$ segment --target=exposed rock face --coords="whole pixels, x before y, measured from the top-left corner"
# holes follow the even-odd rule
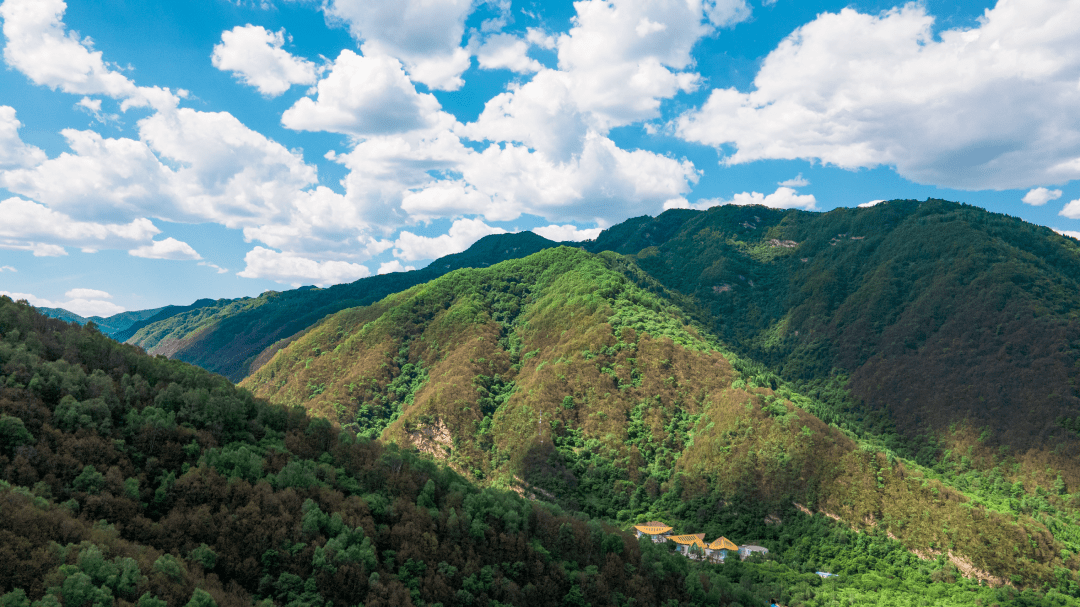
[[[448,456],[453,445],[450,430],[441,419],[437,419],[434,424],[420,427],[407,433],[413,445],[421,452],[427,453],[440,460],[445,460]]]

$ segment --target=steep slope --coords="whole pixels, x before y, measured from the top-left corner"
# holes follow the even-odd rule
[[[1003,444],[1031,462],[1031,467],[1065,469],[1068,487],[1080,486],[1075,430],[1063,419],[1080,419],[1080,396],[1076,391],[1080,337],[1080,245],[1043,227],[965,205],[931,200],[886,202],[867,209],[838,209],[825,214],[729,206],[703,212],[679,211],[634,221],[585,245],[592,250],[616,250],[631,255],[643,269],[667,287],[691,297],[699,319],[740,353],[774,368],[784,377],[805,383],[830,381],[849,389],[860,410],[836,419],[884,433],[897,432],[913,454],[923,447],[923,463],[933,463],[939,454],[934,436],[946,447],[974,448],[983,457]],[[1054,474],[1036,480],[1048,489]]]
[[[211,305],[180,311],[142,326],[125,341],[144,348],[147,352],[189,362],[237,381],[247,376],[260,355],[265,349],[310,327],[325,316],[346,308],[369,304],[390,295],[462,267],[484,267],[503,260],[527,255],[556,244],[530,232],[487,236],[464,252],[442,257],[421,270],[368,277],[349,284],[337,285],[325,289],[305,288],[282,292],[268,292],[258,297],[218,301]]]
[[[692,321],[682,297],[664,289],[623,256],[560,247],[485,269],[459,271],[364,307],[335,313],[281,351],[241,384],[273,402],[300,406],[368,435],[411,444],[477,479],[555,501],[573,510],[624,521],[662,518],[700,526],[711,533],[731,533],[733,519],[741,516],[734,502],[752,504],[752,512],[797,517],[792,501],[833,514],[862,529],[875,529],[918,551],[946,548],[975,575],[999,583],[1011,577],[1026,584],[1053,577],[1055,567],[1077,568],[1073,554],[1080,546],[1071,532],[1052,533],[1047,525],[1067,524],[1075,512],[1059,499],[1057,517],[1043,520],[985,507],[978,500],[928,478],[917,466],[864,446],[814,415],[832,413],[828,406],[798,393],[748,362],[726,355],[703,326]],[[744,532],[768,536],[759,519]],[[777,537],[777,550],[791,547],[792,538]]]
[[[280,605],[329,607],[439,605],[626,605],[628,596],[641,605],[761,604],[765,599],[730,578],[596,521],[570,515],[503,491],[477,488],[449,469],[377,442],[361,441],[299,411],[266,404],[220,377],[180,362],[151,357],[91,330],[41,316],[28,307],[0,296],[0,604],[9,607],[47,606],[240,607]]]

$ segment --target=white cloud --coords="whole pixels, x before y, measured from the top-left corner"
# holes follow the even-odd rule
[[[689,161],[677,160],[643,150],[628,151],[617,147],[610,139],[593,134],[587,136],[581,154],[564,163],[554,162],[543,154],[531,153],[524,147],[511,145],[492,145],[480,153],[470,155],[460,166],[464,179],[493,201],[493,208],[484,215],[491,220],[510,220],[525,212],[556,221],[594,222],[603,226],[622,220],[628,216],[656,213],[665,201],[687,192],[699,176]]]
[[[0,272],[8,271],[13,272],[17,272],[17,269],[11,266],[4,265],[6,266],[0,266]]]
[[[16,118],[16,110],[9,106],[0,106],[0,169],[35,166],[46,159],[45,153],[37,147],[25,144],[18,135],[18,130],[22,125]]]
[[[0,224],[0,248],[32,250],[36,256],[48,256],[65,255],[64,246],[72,246],[95,250],[106,248],[127,248],[150,240],[152,236],[160,232],[150,220],[144,218],[136,219],[126,224],[86,222],[73,219],[69,216],[50,209],[41,204],[19,198],[10,198],[0,202],[0,217],[5,218]]]
[[[778,182],[779,187],[780,186],[790,187],[794,188],[803,187],[810,185],[810,181],[804,178],[800,172],[796,177],[784,181]]]
[[[345,180],[346,198],[363,213],[362,218],[374,225],[401,225],[407,218],[422,219],[480,214],[489,221],[510,221],[527,212],[555,222],[593,222],[605,226],[629,216],[657,212],[665,200],[682,195],[698,177],[691,163],[640,150],[624,151],[606,137],[588,135],[581,152],[566,162],[556,162],[545,155],[517,145],[491,145],[479,153],[464,146],[452,135],[445,133],[434,139],[411,143],[396,138],[376,138],[359,144],[350,154],[333,157],[351,170]]]
[[[433,94],[419,94],[397,60],[385,55],[361,56],[347,49],[340,53],[329,75],[318,83],[316,101],[304,96],[282,115],[282,125],[294,130],[327,131],[348,134],[359,138],[451,126],[454,122],[453,117],[441,111],[441,106]]]
[[[462,86],[461,74],[470,66],[470,53],[461,46],[465,20],[474,8],[473,0],[403,0],[399,2],[379,2],[368,0],[330,0],[322,6],[328,17],[338,19],[347,24],[354,38],[363,42],[362,50],[365,55],[387,55],[402,60],[413,80],[438,90],[456,90]]]
[[[557,242],[593,240],[602,232],[602,228],[595,228],[585,229],[579,228],[571,224],[563,225],[550,225],[542,227],[534,228],[531,231],[543,237]]]
[[[179,98],[167,89],[156,87],[138,87],[124,75],[109,68],[103,60],[101,51],[92,51],[92,42],[89,38],[79,39],[77,32],[66,32],[62,18],[67,4],[61,0],[6,0],[0,7],[0,16],[4,20],[3,31],[7,40],[4,50],[4,59],[7,64],[29,77],[34,83],[73,94],[88,95],[100,94],[124,100],[123,108],[148,105],[157,108],[175,106]]]
[[[592,116],[592,126],[602,132],[612,127],[658,117],[660,100],[672,97],[680,91],[693,91],[699,86],[700,77],[687,69],[694,65],[691,50],[697,41],[720,27],[730,25],[749,17],[749,9],[743,0],[720,0],[705,2],[698,0],[617,0],[583,0],[574,4],[577,14],[572,28],[557,39],[559,69],[572,77],[571,91],[578,108]]]
[[[233,72],[236,77],[245,83],[258,89],[263,95],[271,97],[282,94],[295,84],[314,84],[317,78],[317,66],[312,62],[292,55],[282,48],[285,42],[284,28],[278,32],[271,32],[260,26],[248,24],[224,31],[221,36],[222,42],[214,47],[211,59],[213,66],[220,70]]]
[[[816,207],[816,200],[812,194],[800,195],[794,189],[781,186],[774,192],[768,195],[756,192],[744,192],[735,194],[730,200],[714,199],[703,199],[691,204],[684,199],[670,201],[664,205],[664,209],[679,208],[687,208],[699,210],[704,210],[715,206],[727,204],[742,205],[760,205],[780,209],[800,208],[813,211]]]
[[[159,112],[139,122],[140,137],[159,155],[177,164],[175,193],[182,213],[189,218],[214,221],[233,227],[269,222],[289,212],[302,189],[317,183],[316,167],[306,164],[299,154],[247,127],[228,112],[201,112],[183,108],[174,111]]]
[[[216,270],[216,273],[221,274],[227,273],[228,271],[227,269],[206,261],[201,261],[196,265],[208,267]]]
[[[381,264],[378,270],[378,275],[397,272],[403,272],[415,270],[415,266],[405,266],[397,259]]]
[[[321,262],[289,253],[282,253],[257,246],[245,255],[246,268],[237,275],[246,278],[264,278],[298,287],[304,284],[313,284],[323,286],[354,281],[372,274],[365,265],[334,260]]]
[[[479,66],[483,69],[507,69],[517,73],[535,73],[544,68],[539,62],[527,56],[530,43],[514,35],[508,34],[497,34],[487,38],[478,49],[476,53]]]
[[[1073,219],[1080,219],[1080,199],[1076,199],[1066,204],[1059,213],[1058,215]]]
[[[552,70],[543,70],[530,81],[515,90],[497,95],[487,102],[483,111],[476,121],[456,128],[456,133],[474,140],[517,141],[539,151],[552,160],[564,162],[581,153],[589,128],[589,117],[578,110],[572,95],[573,80],[568,73]]]
[[[555,50],[557,43],[556,38],[539,28],[531,28],[526,29],[526,40],[532,45],[548,50]]]
[[[32,168],[0,172],[0,184],[15,193],[29,197],[46,204],[53,209],[81,219],[115,221],[147,214],[168,217],[168,210],[177,203],[172,189],[176,187],[173,174],[143,142],[125,138],[107,139],[95,132],[64,129],[62,133],[74,153],[65,152]]]
[[[1023,203],[1035,206],[1041,206],[1050,201],[1059,199],[1063,193],[1061,190],[1049,190],[1044,187],[1039,187],[1029,191],[1022,199]]]
[[[921,183],[964,189],[1009,189],[1080,178],[1080,99],[1077,95],[1077,74],[1080,69],[1080,0],[1033,0],[1001,3],[984,13],[977,28],[945,30],[935,37],[925,5],[916,2],[874,16],[851,9],[822,14],[794,32],[766,57],[749,93],[728,89],[715,89],[704,106],[679,118],[676,132],[687,140],[717,146],[732,144],[737,150],[723,161],[731,165],[763,159],[815,159],[845,168],[892,165],[902,177]]]
[[[485,235],[507,233],[504,229],[489,226],[479,219],[459,219],[453,223],[448,233],[435,237],[420,236],[407,231],[402,231],[395,242],[394,256],[409,261],[432,259],[463,251]]]
[[[203,258],[188,244],[170,237],[163,240],[155,241],[149,244],[128,251],[131,256],[153,259],[182,260],[199,260]]]
[[[27,242],[16,239],[9,239],[0,237],[0,249],[13,250],[31,251],[34,257],[56,257],[65,256],[68,254],[63,246],[45,243],[35,242]]]
[[[1054,231],[1062,235],[1079,240],[1080,240],[1080,231],[1072,231],[1054,228],[1053,229]]]
[[[84,317],[98,316],[107,317],[125,311],[124,307],[102,299],[112,297],[108,293],[91,289],[73,289],[67,293],[68,301],[55,302],[26,293],[16,293],[5,291],[0,291],[0,295],[5,295],[15,300],[25,300],[35,307],[60,308]],[[80,292],[84,293],[80,295],[75,293]]]
[[[76,288],[70,290],[65,293],[65,297],[69,299],[111,299],[112,295],[107,292],[99,290],[86,288]]]
[[[886,201],[882,199],[873,200],[863,203],[857,205],[858,208],[867,208],[875,206]]]

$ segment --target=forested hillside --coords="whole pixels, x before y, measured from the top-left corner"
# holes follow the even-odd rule
[[[184,363],[146,356],[93,330],[48,318],[3,296],[0,303],[0,603],[6,607],[108,605],[219,607],[233,606],[520,605],[639,605],[759,603],[763,598],[713,570],[695,566],[661,546],[639,541],[607,524],[494,489],[479,489],[450,469],[403,450],[355,436],[301,409],[267,404],[220,377]]]
[[[189,362],[238,381],[250,374],[264,360],[258,357],[266,349],[307,329],[327,315],[348,308],[373,303],[388,295],[431,280],[452,270],[464,267],[484,267],[506,259],[521,257],[557,244],[530,232],[515,234],[492,235],[481,239],[466,251],[442,257],[420,270],[367,277],[349,284],[337,285],[325,289],[305,288],[281,292],[268,292],[258,297],[218,301],[208,305],[194,305],[189,309],[172,310],[136,327],[131,333],[118,335],[119,339],[144,348],[147,352]]]
[[[1074,588],[1080,537],[1068,530],[1078,513],[1071,496],[1043,496],[1034,517],[999,501],[1013,489],[963,492],[934,473],[822,421],[842,417],[833,404],[803,393],[763,367],[729,352],[686,312],[689,301],[663,287],[622,256],[561,247],[485,269],[458,271],[373,304],[332,315],[282,351],[242,384],[273,402],[301,405],[358,433],[412,445],[477,480],[620,523],[664,519],[686,530],[761,542],[785,556],[783,571],[801,572],[824,563],[815,551],[834,540],[798,536],[805,517],[794,504],[827,513],[882,541],[881,551],[911,557],[937,554],[985,583]],[[855,576],[871,573],[878,565],[854,565],[845,547],[824,561]]]
[[[705,212],[671,211],[658,217],[635,219],[605,233],[587,248],[623,252],[666,287],[690,297],[697,317],[729,347],[807,388],[832,384],[851,391],[842,421],[858,432],[879,435],[892,447],[930,466],[944,457],[961,468],[991,469],[1009,455],[1024,465],[1024,481],[1052,491],[1059,471],[1067,488],[1080,487],[1076,418],[1080,420],[1080,399],[1075,386],[1080,370],[1080,244],[1049,229],[966,205],[932,200],[884,202],[868,209],[839,209],[823,214],[752,207],[720,206]]]

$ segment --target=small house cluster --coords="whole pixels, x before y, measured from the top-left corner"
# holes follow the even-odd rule
[[[705,542],[705,533],[682,535],[671,535],[672,527],[658,521],[652,521],[634,527],[637,537],[648,536],[655,544],[670,541],[675,542],[677,551],[691,559],[718,562],[724,562],[729,552],[737,552],[741,561],[753,554],[765,554],[769,551],[761,546],[747,544],[738,546],[723,536],[710,542]]]

